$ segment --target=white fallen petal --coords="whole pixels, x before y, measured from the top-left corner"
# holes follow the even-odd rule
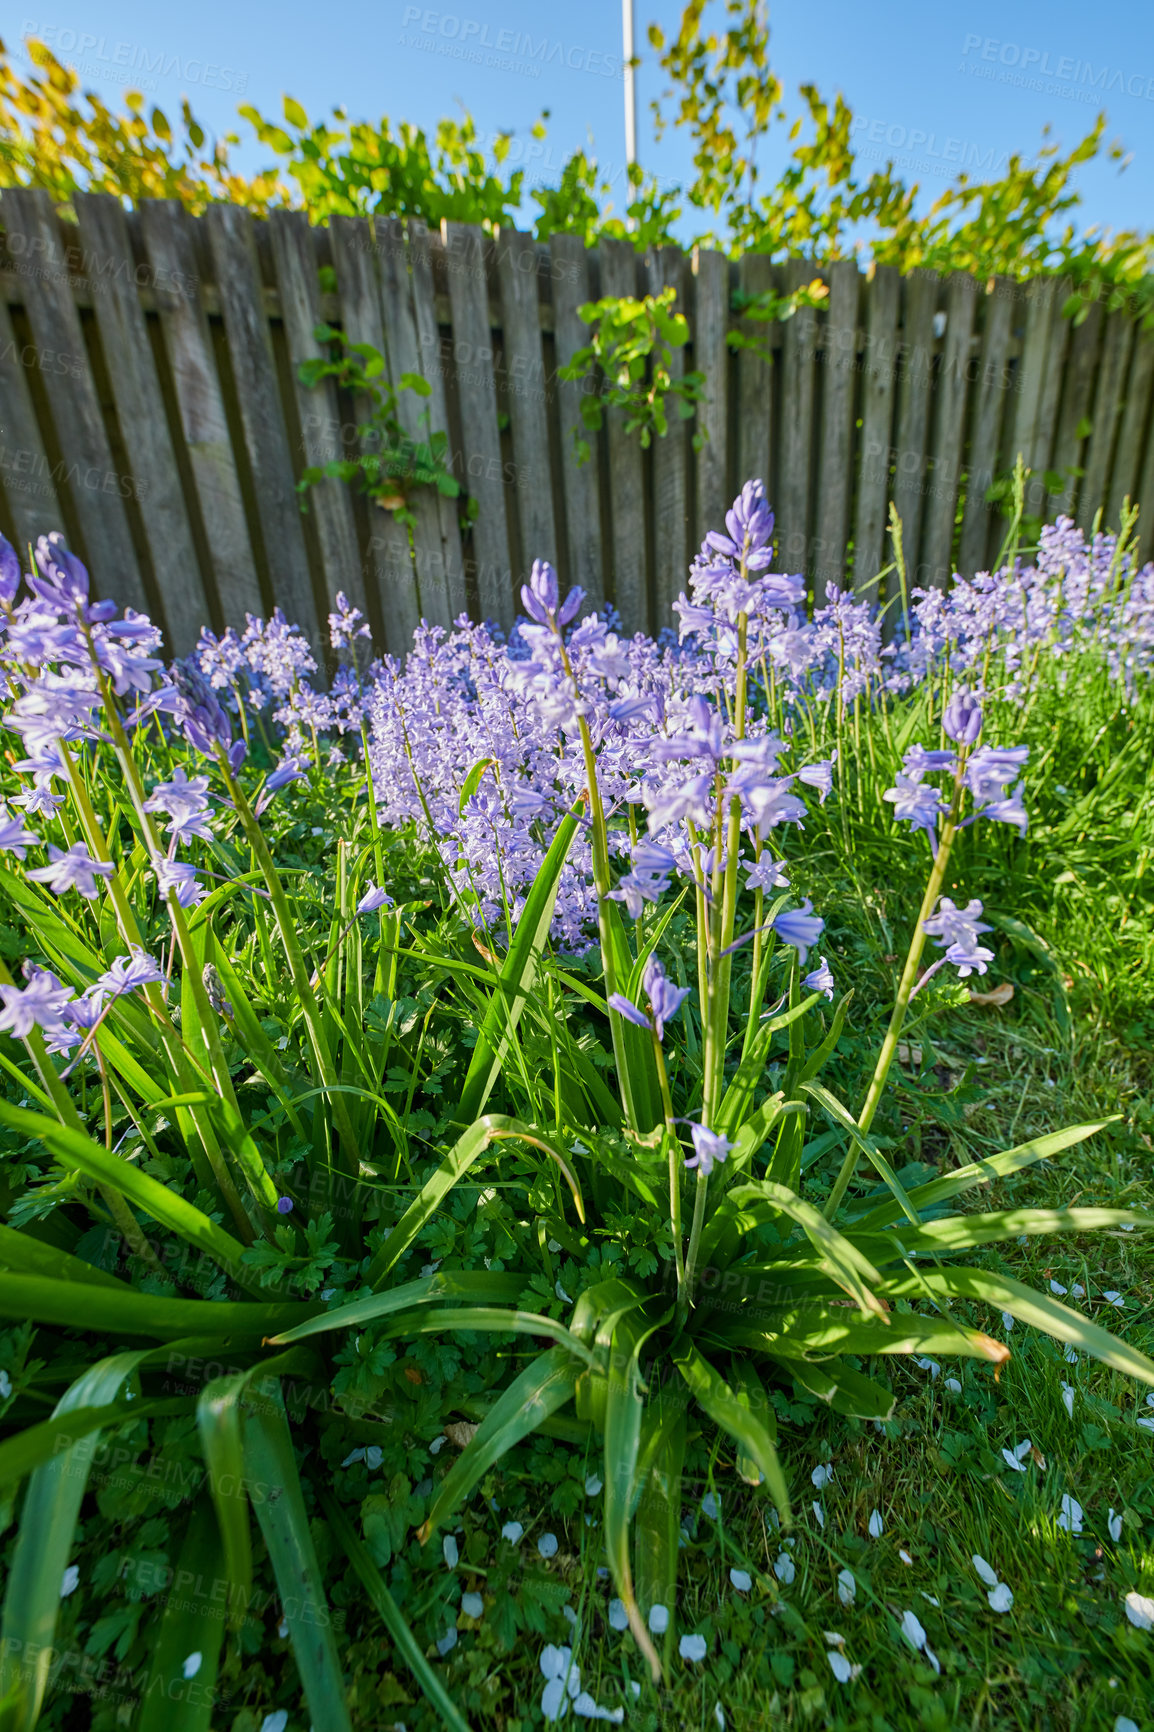
[[[861,1668],[850,1663],[844,1655],[838,1652],[829,1652],[827,1658],[832,1672],[836,1680],[843,1684],[853,1681],[860,1673]]]
[[[553,1678],[545,1685],[541,1700],[541,1710],[544,1720],[551,1722],[558,1720],[568,1704],[564,1683],[561,1679]]]
[[[558,1550],[558,1541],[555,1535],[550,1532],[542,1535],[538,1542],[538,1550],[541,1557],[547,1559],[554,1557]]]
[[[451,1570],[455,1569],[459,1560],[459,1549],[455,1537],[447,1534],[443,1539],[442,1546],[443,1556],[446,1567]]]
[[[1063,1382],[1061,1386],[1062,1394],[1062,1400],[1067,1412],[1069,1418],[1073,1419],[1073,1412],[1075,1393],[1075,1388],[1067,1383]]]
[[[880,1538],[884,1530],[883,1518],[878,1510],[874,1509],[871,1513],[868,1524],[868,1532],[870,1537],[875,1539]]]
[[[463,1612],[471,1618],[478,1619],[482,1616],[484,1609],[484,1601],[481,1594],[474,1592],[463,1593],[461,1604]]]
[[[1120,1309],[1124,1308],[1125,1301],[1123,1295],[1116,1290],[1104,1291],[1102,1297],[1113,1306]]]
[[[1013,1593],[1007,1584],[1000,1582],[987,1594],[988,1602],[992,1610],[997,1613],[1008,1613],[1012,1608],[1014,1601]]]
[[[823,1508],[820,1502],[814,1501],[812,1505],[812,1509],[814,1516],[820,1527],[824,1529],[825,1521],[825,1517]]]
[[[940,1609],[940,1600],[935,1596],[928,1593],[922,1590],[922,1598],[936,1608]]]
[[[693,1663],[698,1663],[704,1659],[708,1650],[708,1645],[706,1639],[702,1634],[685,1634],[680,1638],[679,1647],[679,1653],[680,1657]]]
[[[187,1656],[182,1666],[183,1679],[190,1680],[195,1677],[201,1668],[203,1661],[203,1654],[199,1651],[195,1651]]]
[[[928,1357],[915,1357],[914,1362],[920,1368],[929,1372],[932,1381],[937,1379],[941,1369],[939,1363]]]
[[[442,1434],[432,1440],[429,1446],[429,1453],[434,1456],[438,1455],[445,1445],[447,1440],[446,1435]]]
[[[1068,1292],[1068,1288],[1054,1279],[1050,1279],[1049,1285],[1051,1292],[1057,1296],[1066,1296]]]
[[[658,1635],[664,1634],[668,1628],[669,1620],[669,1612],[667,1607],[659,1603],[651,1606],[648,1617],[648,1626],[651,1633]]]
[[[279,1709],[264,1717],[261,1724],[260,1732],[285,1732],[288,1720],[288,1711],[284,1709]]]
[[[828,1646],[833,1647],[843,1647],[845,1640],[844,1635],[838,1631],[823,1631],[823,1636]]]
[[[713,1492],[708,1492],[702,1500],[701,1508],[707,1517],[716,1521],[720,1516],[721,1512],[720,1501]]]
[[[1082,1532],[1084,1511],[1081,1505],[1070,1494],[1064,1494],[1061,1501],[1061,1512],[1057,1519],[1057,1527],[1076,1535]]]
[[[352,1451],[341,1463],[341,1467],[349,1467],[355,1463],[363,1461],[365,1457],[365,1451],[363,1447]]]
[[[944,1385],[945,1389],[951,1393],[956,1395],[962,1393],[962,1385],[958,1379],[951,1377],[946,1379]]]
[[[502,1526],[502,1538],[515,1545],[523,1535],[524,1531],[523,1525],[516,1521],[509,1521]]]
[[[724,1711],[720,1702],[715,1704],[714,1713],[715,1721],[721,1732],[725,1732],[726,1722]],[[638,1686],[637,1693],[639,1695],[640,1691]]]
[[[60,1589],[60,1598],[68,1597],[75,1590],[78,1585],[80,1577],[79,1566],[70,1563],[63,1572]]]
[[[746,1593],[750,1591],[752,1586],[752,1579],[749,1572],[735,1568],[731,1568],[730,1573],[731,1584],[737,1591]]]
[[[365,1451],[365,1464],[371,1470],[379,1469],[383,1460],[383,1449],[379,1446],[368,1446]]]
[[[1014,1319],[1011,1313],[1004,1311],[1002,1313],[1002,1319],[1005,1330],[1008,1332],[1012,1331],[1014,1327]]]
[[[823,1489],[830,1484],[833,1478],[833,1471],[832,1466],[825,1464],[819,1464],[811,1474],[811,1481],[815,1488],[819,1490]]]
[[[628,1628],[628,1615],[623,1601],[617,1597],[610,1601],[608,1617],[611,1628],[616,1631],[621,1632]]]
[[[552,1644],[547,1644],[539,1657],[539,1665],[542,1675],[548,1680],[563,1679],[569,1670],[573,1652],[568,1646],[562,1647]]]
[[[941,1670],[941,1665],[939,1659],[931,1648],[927,1645],[924,1650],[925,1656],[936,1674],[940,1676]]]
[[[1138,1427],[1150,1430],[1154,1430],[1154,1417],[1140,1417],[1135,1421]]]
[[[785,1585],[791,1585],[796,1575],[796,1567],[793,1560],[788,1553],[783,1551],[778,1557],[774,1564],[774,1572],[778,1580]]]
[[[1014,1453],[1016,1457],[1019,1461],[1023,1461],[1030,1452],[1032,1447],[1032,1441],[1028,1438],[1015,1446]]]
[[[585,1492],[587,1496],[592,1497],[599,1495],[603,1488],[603,1481],[598,1475],[592,1474],[586,1478],[585,1485]]]
[[[1138,1629],[1154,1629],[1154,1599],[1131,1591],[1125,1596],[1124,1605],[1127,1618]]]
[[[913,1611],[907,1610],[903,1615],[901,1628],[904,1636],[914,1649],[920,1651],[925,1647],[927,1639],[926,1631]]]
[[[449,1653],[458,1643],[458,1631],[454,1625],[436,1642],[437,1652],[443,1657]]]
[[[838,1586],[837,1590],[839,1600],[843,1606],[853,1605],[856,1595],[856,1580],[852,1572],[848,1568],[840,1571],[837,1578]]]
[[[1001,1452],[1004,1460],[1008,1467],[1014,1471],[1021,1472],[1025,1472],[1026,1470],[1024,1465],[1010,1449],[1004,1447]]]
[[[556,1297],[566,1303],[573,1303],[572,1297],[563,1289],[560,1279],[555,1282],[555,1293]]]
[[[989,1588],[997,1587],[999,1579],[996,1573],[985,1559],[978,1554],[974,1554],[971,1561],[976,1572],[982,1581]]]
[[[912,1567],[913,1563],[912,1556],[903,1548],[899,1548],[899,1557],[904,1564],[908,1567]]]
[[[1117,1544],[1120,1540],[1122,1531],[1123,1521],[1121,1514],[1116,1514],[1111,1506],[1108,1513],[1108,1531],[1111,1539]]]
[[[1080,1298],[1085,1296],[1085,1288],[1079,1283],[1074,1283],[1070,1290],[1072,1296]]]
[[[1118,1715],[1114,1723],[1113,1732],[1141,1732],[1136,1722],[1126,1716]]]
[[[1064,1358],[1067,1364],[1077,1365],[1079,1362],[1079,1356],[1071,1346],[1067,1346],[1064,1351]]]
[[[1154,1408],[1154,1391],[1146,1395],[1145,1401],[1147,1406]]]

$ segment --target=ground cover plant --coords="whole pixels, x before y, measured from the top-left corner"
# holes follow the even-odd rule
[[[538,564],[513,639],[471,624],[419,633],[405,664],[374,662],[359,615],[337,607],[330,679],[279,615],[170,668],[150,622],[92,597],[85,569],[57,538],[0,560],[6,682],[0,999],[5,1081],[0,1363],[6,1575],[0,1704],[5,1725],[313,1727],[541,1724],[564,1716],[654,1725],[1140,1724],[1149,1695],[1154,1598],[1148,1297],[1151,755],[1154,567],[1137,568],[1124,530],[1087,541],[1065,520],[950,592],[908,593],[899,553],[888,610],[835,591],[810,615],[801,580],[774,572],[769,504],[751,482],[693,564],[675,638],[627,640]]]

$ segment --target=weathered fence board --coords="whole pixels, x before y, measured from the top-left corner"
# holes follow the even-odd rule
[[[1005,535],[1005,506],[986,495],[1021,455],[1029,470],[1027,509],[1114,524],[1127,496],[1154,511],[1154,341],[1128,315],[1091,301],[1077,325],[1064,313],[1073,288],[1064,280],[978,282],[837,261],[824,271],[828,300],[781,322],[745,316],[740,299],[791,288],[820,274],[812,264],[664,248],[642,256],[627,239],[585,250],[575,236],[554,235],[546,246],[513,231],[345,217],[313,230],[298,212],[261,223],[227,205],[193,219],[177,204],[149,200],[127,216],[107,197],[81,197],[75,223],[58,216],[46,195],[8,189],[0,200],[0,530],[23,541],[60,526],[91,565],[96,583],[133,606],[154,608],[175,651],[189,649],[201,625],[237,625],[278,603],[324,649],[324,615],[339,589],[364,608],[382,645],[402,654],[421,618],[445,627],[465,609],[510,626],[532,558],[549,557],[595,608],[612,598],[628,631],[665,626],[697,545],[747,477],[761,478],[777,514],[777,567],[806,573],[818,602],[832,583],[867,590],[886,561],[889,504],[898,506],[911,582],[939,584],[988,565]],[[600,296],[656,294],[669,285],[690,321],[691,343],[673,355],[674,376],[703,375],[702,404],[645,449],[614,406],[578,462],[581,401],[606,380],[562,381],[560,372],[589,335],[577,309]],[[430,394],[399,389],[396,416],[408,440],[440,433],[463,498],[400,482],[389,509],[335,477],[300,494],[302,471],[361,449],[368,408],[331,383],[301,384],[300,364],[323,353],[314,333],[321,321],[382,352],[390,382],[420,375]]]
[[[143,610],[148,604],[125,507],[125,495],[137,485],[134,476],[118,472],[71,288],[70,273],[57,218],[47,192],[12,189],[3,194],[3,214],[10,250],[18,236],[30,267],[21,280],[23,303],[41,360],[40,370],[63,468],[60,491],[68,490],[79,533],[79,548],[103,593],[114,586],[119,600]]]

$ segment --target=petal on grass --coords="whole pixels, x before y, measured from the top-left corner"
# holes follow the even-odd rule
[[[1154,1599],[1139,1594],[1134,1590],[1125,1595],[1124,1606],[1126,1615],[1131,1624],[1141,1630],[1154,1629]]]

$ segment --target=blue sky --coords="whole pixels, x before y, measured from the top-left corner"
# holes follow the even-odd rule
[[[529,152],[529,178],[553,179],[569,152],[592,141],[601,162],[620,177],[624,158],[620,9],[614,0],[589,0],[575,8],[513,0],[449,0],[433,9],[399,0],[345,0],[330,9],[280,0],[198,0],[195,6],[161,12],[152,0],[20,0],[7,13],[4,34],[11,50],[28,32],[41,35],[107,100],[135,85],[173,115],[183,93],[210,131],[229,131],[242,100],[279,119],[282,92],[293,94],[315,118],[340,103],[352,117],[406,119],[431,128],[442,114],[471,111],[484,138],[507,128],[517,136],[514,153]],[[797,85],[811,80],[828,96],[841,89],[855,113],[859,149],[870,166],[892,157],[929,201],[964,164],[973,174],[1002,168],[1010,151],[1035,152],[1047,122],[1064,148],[1077,141],[1105,107],[1110,131],[1133,155],[1125,173],[1103,160],[1082,173],[1085,220],[1116,228],[1154,226],[1154,6],[1135,0],[1090,8],[1067,0],[968,0],[959,6],[926,6],[923,0],[826,0],[822,6],[794,2],[771,7],[771,58],[795,112]],[[645,46],[639,81],[641,159],[664,178],[686,178],[689,152],[675,134],[654,143],[647,109],[663,80]],[[671,29],[680,12],[673,0],[637,0],[638,40],[651,20]],[[788,153],[782,128],[764,146],[765,171],[779,167]],[[551,116],[545,141],[535,146],[528,129],[546,107]],[[267,158],[255,143],[240,155],[245,166],[259,167]]]

